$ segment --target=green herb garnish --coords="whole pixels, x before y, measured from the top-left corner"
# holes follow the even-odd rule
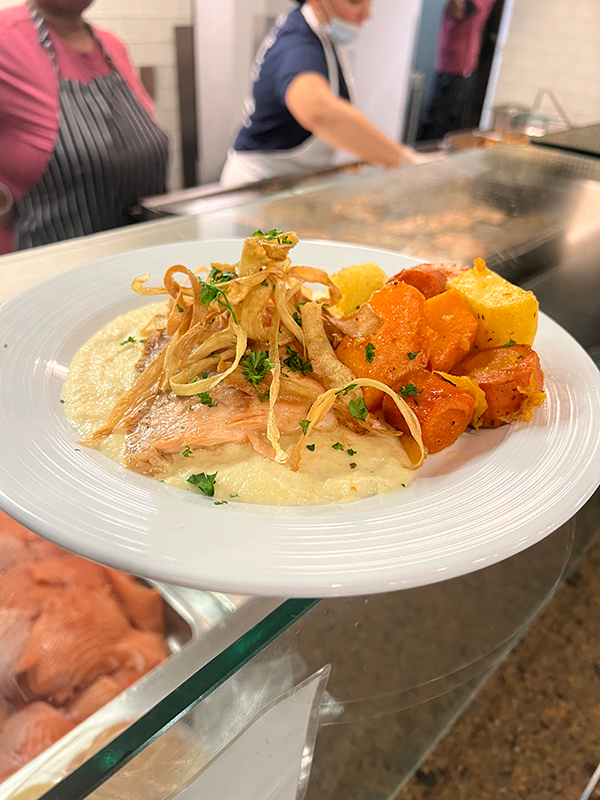
[[[64,399],[60,399],[60,403],[63,404],[65,404],[65,400]]]
[[[411,382],[410,382],[403,386],[399,387],[398,394],[402,396],[405,400],[406,399],[411,396],[418,396],[419,390],[417,386]]]
[[[215,266],[213,266],[210,271],[208,278],[208,282],[215,284],[228,282],[237,278],[238,277],[236,273],[228,270],[223,270]]]
[[[356,455],[357,451],[352,449],[349,449],[346,451],[348,455],[352,456]]]
[[[336,450],[340,450],[343,451],[344,449],[343,443],[337,442],[336,443],[332,445],[332,449]]]
[[[362,397],[357,400],[350,400],[349,405],[349,409],[352,416],[357,419],[364,421],[367,417],[369,412],[364,399]]]
[[[230,498],[235,498],[239,496],[238,493],[231,493],[230,496]]]
[[[421,351],[413,351],[415,352],[410,352],[406,353],[407,357],[411,360],[414,360],[416,357],[420,352]]]
[[[199,297],[202,304],[208,307],[216,300],[222,307],[226,307],[230,312],[235,323],[237,324],[237,319],[225,292],[217,284],[203,281],[199,281],[202,287]]]
[[[192,455],[192,451],[189,446],[186,446],[186,447],[182,453],[182,456],[185,457],[189,457]]]
[[[306,419],[301,421],[300,422],[299,424],[301,428],[304,436],[305,435],[306,435],[310,422],[310,421]]]
[[[350,384],[342,390],[340,390],[335,394],[345,396],[351,391],[356,388],[357,384]]]
[[[136,341],[136,339],[134,337],[130,336],[122,342],[120,344],[121,346],[125,345],[129,343],[135,343]]]
[[[267,232],[263,232],[263,231],[259,229],[253,233],[252,236],[264,238],[268,240],[276,240],[280,243],[287,244],[292,244],[291,240],[287,236],[283,236],[284,232],[276,229],[273,229]]]
[[[314,451],[316,446],[315,444],[311,444],[306,446],[306,449],[310,451]]]
[[[184,310],[181,306],[177,305],[177,308],[180,313],[183,313],[184,311]]]
[[[302,321],[300,313],[296,311],[297,312],[293,312],[292,316],[294,320],[298,325],[300,327],[302,327]]]
[[[203,472],[198,474],[190,475],[187,479],[187,481],[198,488],[206,497],[214,497],[215,483],[218,471],[211,475],[207,475]]]
[[[304,376],[308,372],[313,372],[313,368],[309,360],[302,358],[292,346],[286,344],[286,350],[287,356],[283,361],[284,365],[294,372],[300,371]]]
[[[374,360],[376,348],[372,343],[368,343],[365,348],[365,359],[367,363],[372,364]]]
[[[351,462],[349,465],[351,469],[355,469],[357,467],[357,463],[355,462]]]
[[[261,283],[260,285],[266,287],[270,286],[267,280],[268,279],[264,279]]]
[[[228,504],[228,501],[224,500],[220,500],[218,501],[214,501],[214,504],[215,506],[219,506],[224,504]]]
[[[205,405],[209,407],[216,407],[218,404],[218,402],[214,402],[208,392],[202,392],[197,395],[200,399],[202,405]]]
[[[502,346],[506,347],[511,346],[516,344],[516,341],[511,338]]]
[[[274,366],[273,363],[265,352],[259,349],[246,351],[245,357],[241,359],[240,363],[243,368],[242,374],[255,388],[261,402],[269,396],[267,392],[263,394],[259,391],[259,386],[266,376]]]

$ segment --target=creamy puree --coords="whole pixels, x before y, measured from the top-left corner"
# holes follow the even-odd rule
[[[215,484],[215,499],[277,505],[303,505],[347,502],[400,489],[412,483],[413,473],[402,465],[404,452],[396,437],[360,435],[341,427],[333,430],[316,430],[310,434],[307,444],[315,445],[314,451],[304,450],[299,471],[293,473],[287,465],[277,464],[254,451],[250,444],[228,444],[197,450],[189,457],[174,455],[174,463],[162,478],[165,483],[199,493],[186,479],[195,473],[218,474]],[[166,303],[155,303],[118,317],[93,336],[74,356],[63,390],[67,417],[84,439],[105,422],[114,404],[132,384],[137,376],[135,365],[143,354],[142,331],[155,316],[166,313]],[[104,440],[100,447],[102,452],[122,463],[123,433],[115,433]],[[297,440],[297,435],[282,436],[282,447],[289,453]],[[337,441],[344,445],[344,451],[331,448]],[[134,343],[120,344],[130,337],[136,339]],[[356,451],[352,456],[348,450]]]

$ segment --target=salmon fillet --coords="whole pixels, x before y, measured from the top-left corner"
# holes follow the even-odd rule
[[[145,586],[138,582],[134,576],[109,568],[103,568],[103,572],[121,605],[129,621],[134,628],[143,631],[150,631],[162,634],[164,630],[164,614],[162,597],[156,589]]]
[[[78,693],[65,709],[65,713],[70,720],[76,724],[79,724],[121,693],[122,688],[114,679],[109,676],[103,675],[96,679],[90,686]]]
[[[29,613],[19,609],[0,609],[0,700],[13,694],[16,683],[19,663],[27,646],[31,629],[31,623]],[[0,704],[0,719],[3,710]]]
[[[253,389],[251,394],[229,386],[219,386],[209,394],[216,406],[203,405],[198,397],[179,397],[172,393],[165,393],[157,396],[142,417],[134,423],[126,436],[124,454],[124,460],[130,468],[148,475],[158,475],[164,472],[173,461],[172,454],[180,453],[187,447],[210,447],[230,443],[252,442],[252,435],[266,431],[269,408],[268,402],[261,402]],[[296,403],[277,401],[275,413],[277,424],[281,433],[290,433],[300,429],[299,424],[306,416],[309,406],[307,402]]]
[[[17,768],[21,765],[31,760],[72,730],[75,726],[63,714],[45,702],[36,702],[23,709],[14,713],[5,724],[0,732],[0,753]]]
[[[25,673],[26,686],[33,696],[47,698],[61,704],[70,698],[78,688],[85,687],[102,674],[111,672],[121,665],[121,660],[115,653],[115,645],[132,630],[125,615],[107,589],[102,591],[83,592],[70,588],[62,590],[60,596],[52,597],[40,617],[35,621],[29,641],[19,666],[20,673]]]
[[[114,649],[115,656],[121,663],[121,667],[110,676],[124,689],[133,684],[148,672],[160,664],[166,657],[164,640],[159,634],[132,630],[130,634],[119,642]]]

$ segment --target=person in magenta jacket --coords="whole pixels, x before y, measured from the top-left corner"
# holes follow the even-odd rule
[[[93,0],[32,0],[27,4],[0,11],[0,181],[4,211],[0,216],[0,254],[101,231],[131,223],[131,210],[141,197],[164,192],[169,140],[153,115],[153,104],[139,81],[122,42],[110,32],[99,30],[86,23],[81,15]],[[7,194],[12,207],[7,212]]]

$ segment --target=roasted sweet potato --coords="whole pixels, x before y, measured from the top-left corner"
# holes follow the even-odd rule
[[[386,321],[374,336],[361,340],[348,337],[344,338],[336,350],[337,357],[358,377],[370,377],[391,386],[397,384],[405,373],[416,365],[424,367],[428,360],[424,312],[425,308],[425,299],[419,291],[404,282],[389,283],[373,294],[369,302],[375,313]],[[364,397],[370,411],[380,407],[383,396],[381,391],[371,388],[364,388]]]
[[[466,356],[473,344],[478,328],[477,320],[458,291],[450,289],[427,300],[425,306],[425,318],[427,326],[429,357],[429,369],[449,372],[456,363]]]
[[[404,383],[395,387],[415,413],[421,425],[423,442],[429,453],[436,453],[453,443],[468,426],[471,421],[476,404],[472,396],[439,376],[424,369],[416,368],[405,374],[403,379]],[[407,433],[406,424],[391,398],[386,396],[383,401],[382,408],[386,421],[397,429]]]
[[[485,393],[488,407],[481,417],[483,427],[496,427],[520,418],[530,420],[532,416],[532,409],[544,402],[546,396],[543,392],[544,378],[537,353],[528,345],[514,345],[505,347],[497,347],[470,354],[455,366],[452,372],[458,375],[465,375],[474,379]]]

